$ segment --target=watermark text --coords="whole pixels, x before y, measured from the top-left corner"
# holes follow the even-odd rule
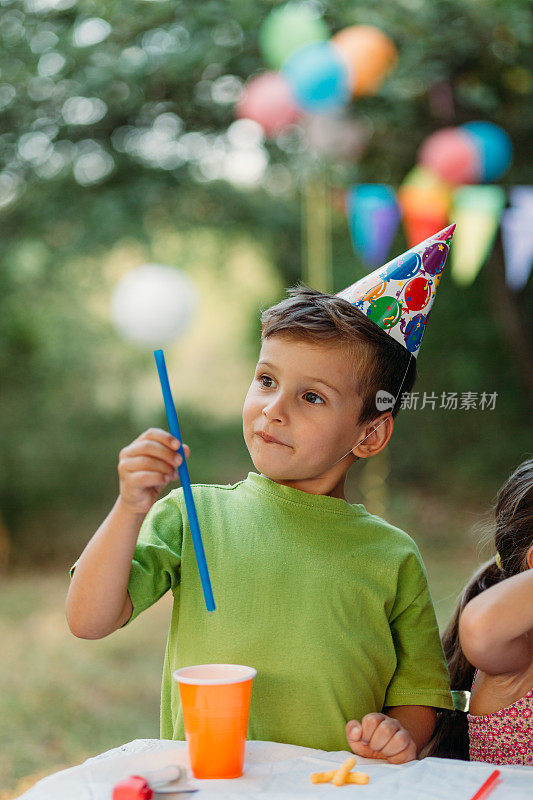
[[[442,392],[438,395],[434,392],[405,392],[401,394],[400,409],[409,410],[422,410],[428,407],[432,410],[441,409],[451,411],[470,411],[474,410],[489,411],[495,410],[498,393],[478,392],[466,391],[468,392]]]

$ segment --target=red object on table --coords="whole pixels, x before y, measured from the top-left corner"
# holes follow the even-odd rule
[[[472,797],[471,800],[481,800],[486,797],[489,793],[495,786],[500,776],[500,770],[495,770]]]
[[[134,775],[116,784],[113,790],[112,800],[152,800],[154,792],[143,777]]]

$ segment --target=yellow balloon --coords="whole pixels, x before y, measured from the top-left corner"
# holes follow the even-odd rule
[[[366,96],[374,94],[379,88],[386,74],[397,63],[397,50],[392,40],[376,27],[365,25],[358,25],[345,28],[332,37],[331,41],[348,63],[350,69],[352,81],[352,91],[354,96]]]

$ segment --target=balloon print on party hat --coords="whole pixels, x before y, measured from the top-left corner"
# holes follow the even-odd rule
[[[336,294],[358,308],[389,335],[395,339],[416,357],[419,351],[422,339],[448,253],[455,228],[452,224]]]

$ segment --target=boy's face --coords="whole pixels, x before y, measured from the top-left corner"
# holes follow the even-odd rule
[[[335,463],[363,438],[365,427],[358,424],[363,402],[356,391],[355,379],[351,372],[346,351],[336,346],[313,344],[276,335],[266,339],[263,343],[253,379],[244,402],[243,413],[243,430],[245,441],[256,469],[274,481],[313,493],[344,497],[344,478],[355,457],[350,454],[339,463]],[[278,440],[280,444],[265,441],[260,434],[265,434]]]

